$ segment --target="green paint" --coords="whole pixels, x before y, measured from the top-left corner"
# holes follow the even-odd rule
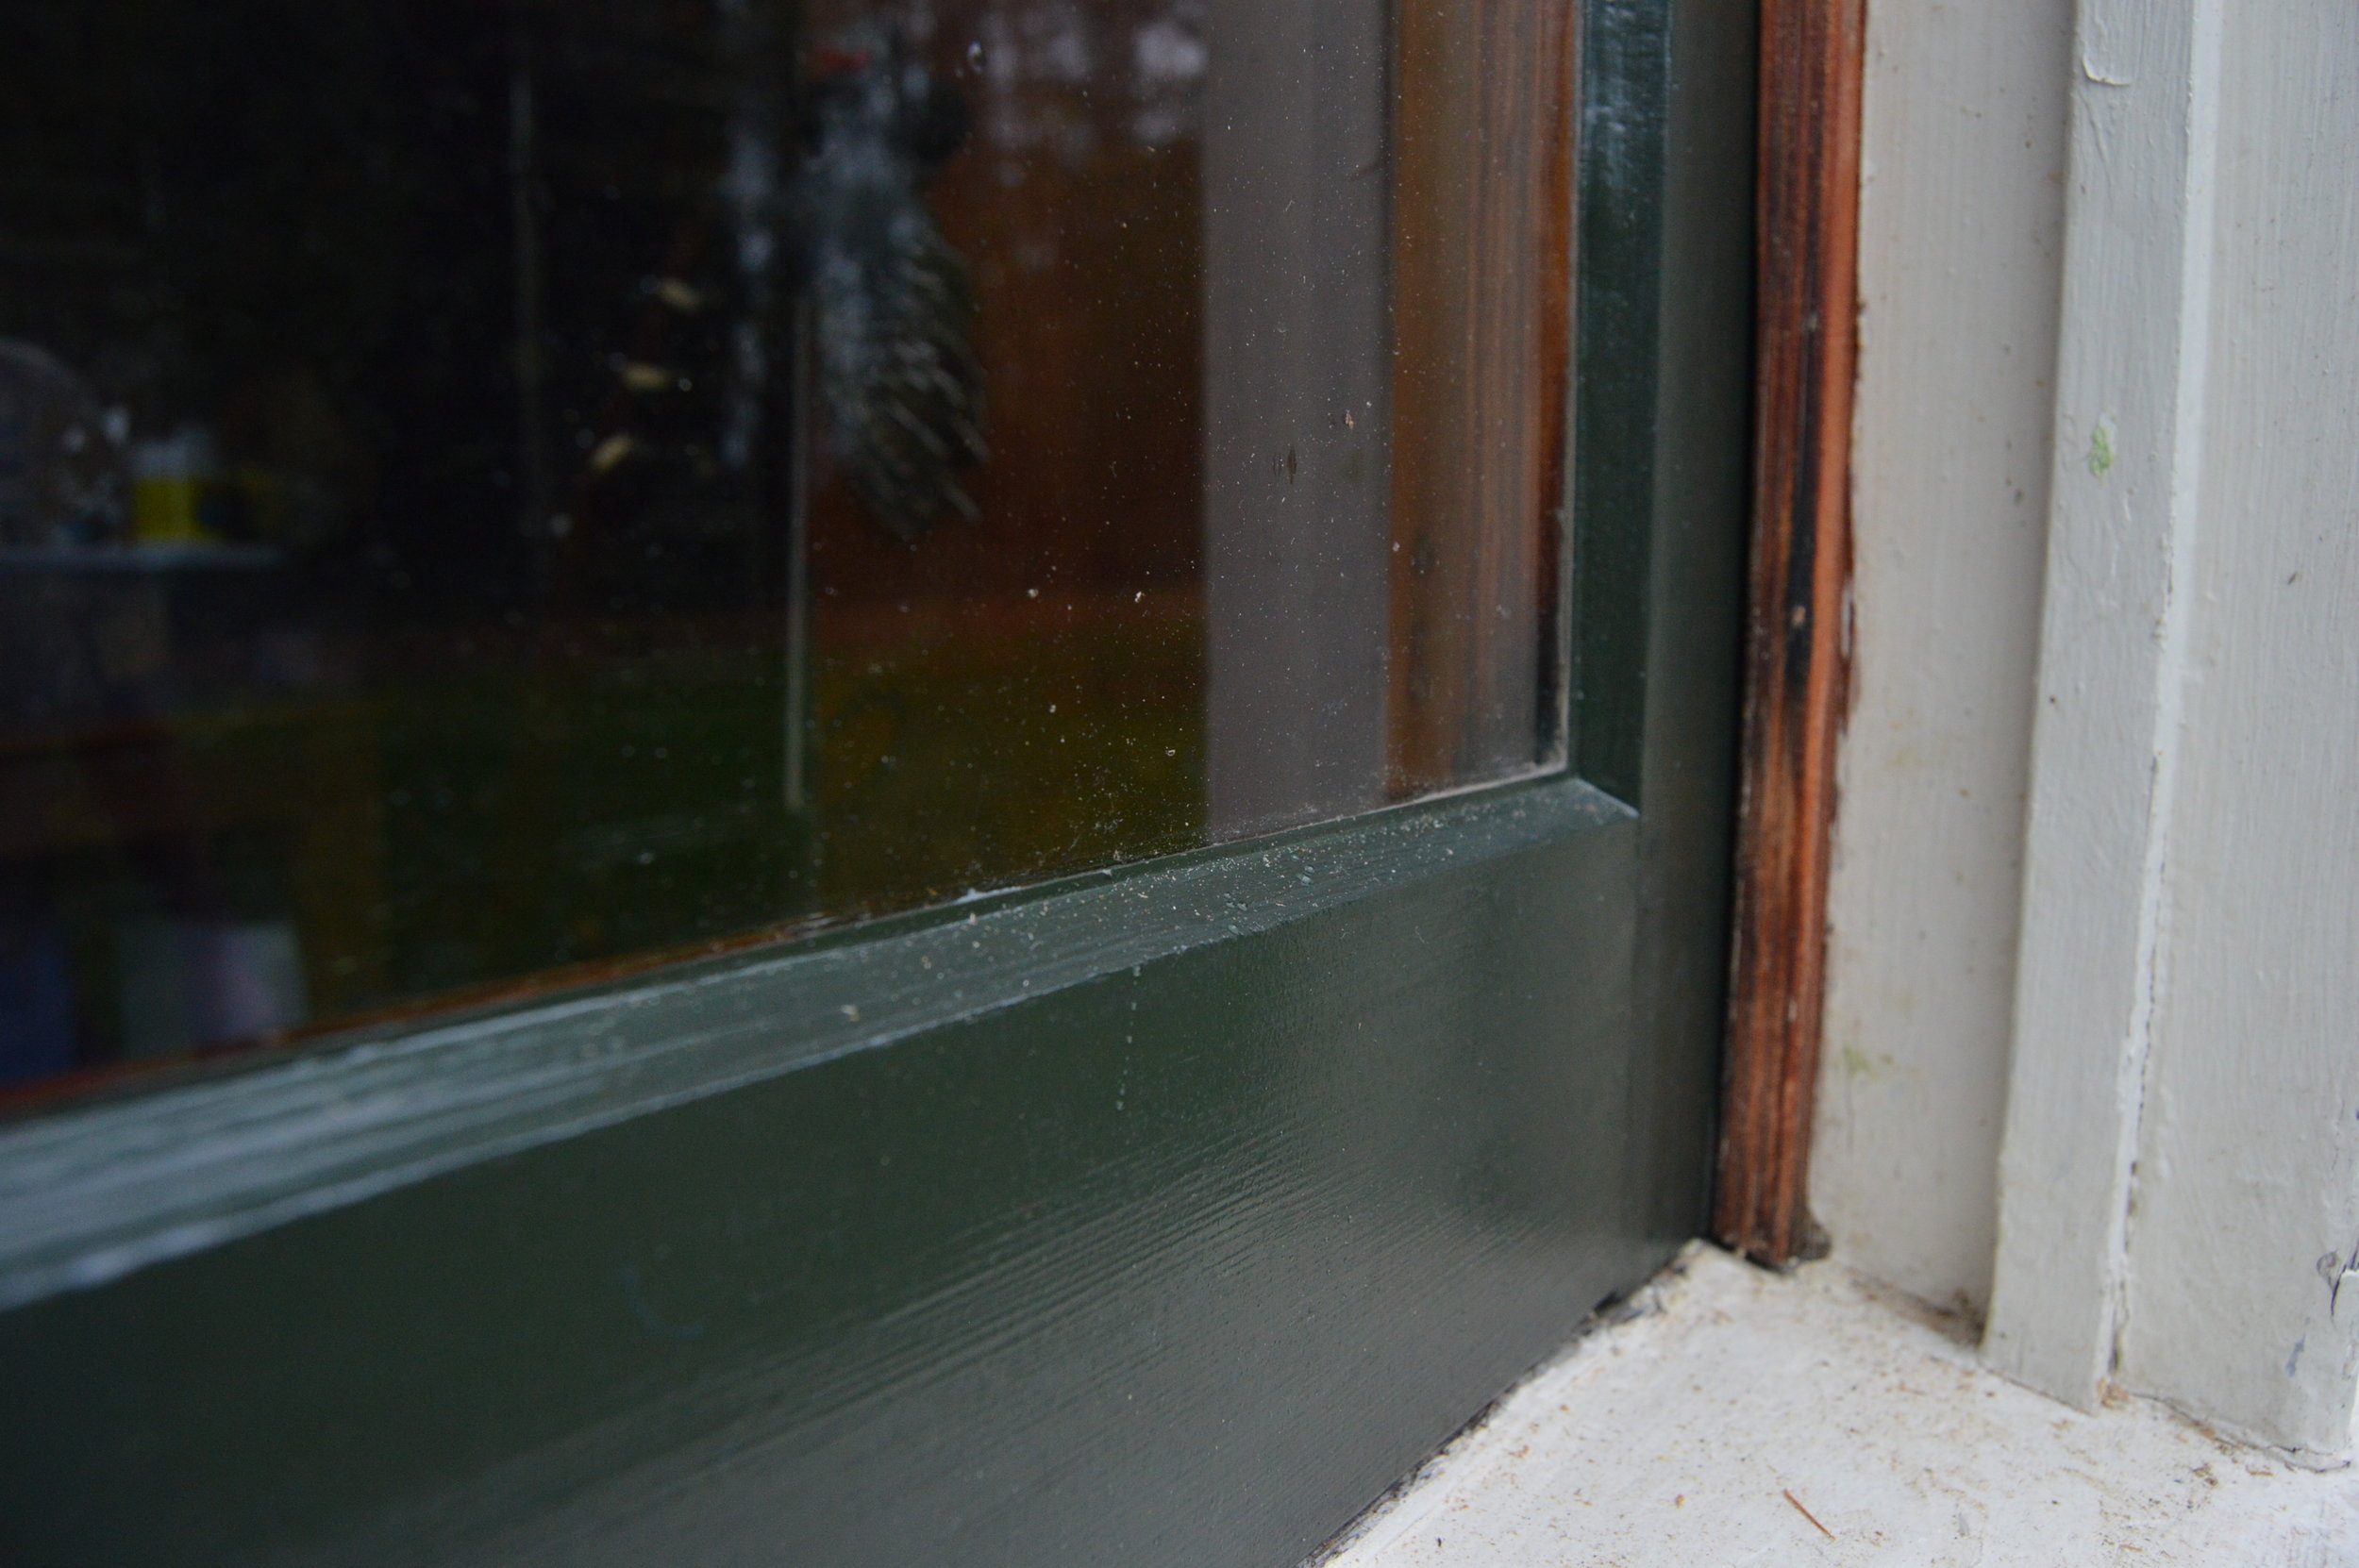
[[[1274,856],[1370,840],[1351,823],[1105,878],[1106,900],[1059,903],[1081,885],[898,921],[632,985],[472,1035],[492,1073],[527,1046],[551,1053],[535,1090],[449,1109],[466,1140],[347,1144],[335,1170],[279,1162],[333,1149],[350,1072],[417,1043],[307,1064],[318,1103],[286,1141],[246,1140],[247,1181],[327,1204],[309,1217],[176,1232],[178,1256],[0,1314],[0,1557],[13,1562],[726,1561],[777,1554],[836,1563],[1295,1563],[1568,1333],[1591,1303],[1645,1276],[1703,1216],[1723,989],[1748,375],[1753,17],[1737,0],[1588,0],[1581,164],[1574,733],[1578,771],[1644,812],[1568,811],[1524,837],[1483,828],[1520,798],[1567,799],[1565,779],[1380,818],[1406,844],[1341,895],[1292,909]],[[73,1122],[73,1148],[235,1164],[229,1139],[141,1140],[200,1086],[98,1108]],[[961,976],[966,1002],[878,1031],[968,912],[1008,940],[1005,961]],[[1159,890],[1201,929],[1153,953],[1127,950],[1123,892]],[[85,1178],[58,1244],[99,1256],[131,1199]]]
[[[2113,425],[2111,420],[2100,418],[2093,428],[2087,462],[2092,475],[2101,480],[2116,461],[2113,444]]]
[[[1654,302],[1663,288],[1666,218],[1671,209],[1651,176],[1666,160],[1667,119],[1660,75],[1671,36],[1667,8],[1616,6],[1612,27],[1598,25],[1606,11],[1593,8],[1581,45],[1586,133],[1581,137],[1576,330],[1580,383],[1573,411],[1575,467],[1571,479],[1574,541],[1570,752],[1577,770],[1604,790],[1636,805],[1642,797],[1649,569],[1661,445],[1668,438],[1656,376],[1665,320]],[[1700,447],[1718,432],[1698,431]]]
[[[281,1224],[287,1192],[311,1190],[313,1209],[825,1063],[1213,943],[1258,939],[1333,909],[1631,819],[1629,810],[1586,784],[1561,778],[1280,834],[1238,850],[1201,851],[841,930],[788,947],[679,965],[544,1004],[446,1024],[422,1038],[316,1057],[310,1072],[249,1072],[0,1133],[0,1310],[107,1279]],[[54,1196],[104,1176],[106,1203],[66,1209]],[[221,1126],[243,1130],[238,1142],[209,1139]]]
[[[1583,1309],[1668,1254],[1634,1222],[1622,1125],[1632,1092],[1631,926],[1595,918],[1629,895],[1640,834],[1628,816],[1450,873],[1389,887],[1249,941],[1220,941],[903,1041],[461,1171],[0,1318],[0,1398],[21,1417],[0,1440],[0,1508],[17,1561],[233,1562],[317,1547],[360,1561],[567,1559],[577,1532],[611,1537],[647,1561],[722,1560],[790,1533],[803,1560],[841,1563],[1293,1562],[1575,1326]]]

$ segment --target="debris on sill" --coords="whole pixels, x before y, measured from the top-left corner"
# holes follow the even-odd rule
[[[2016,1568],[2122,1563],[2313,1568],[2359,1565],[2359,1471],[2317,1472],[2233,1442],[2154,1402],[2115,1393],[2098,1412],[2083,1414],[2008,1381],[1980,1364],[1971,1320],[1928,1307],[1828,1260],[1772,1275],[1698,1243],[1499,1400],[1312,1560],[1322,1568],[1692,1568],[1726,1564]]]

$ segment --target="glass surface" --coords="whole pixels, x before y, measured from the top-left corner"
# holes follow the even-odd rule
[[[1570,7],[1562,0],[33,0],[0,67],[0,1088],[40,1085],[559,982],[1345,813],[1551,765],[1563,732],[1559,547],[1568,265]]]

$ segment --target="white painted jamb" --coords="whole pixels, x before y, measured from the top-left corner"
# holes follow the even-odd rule
[[[2125,1229],[2164,929],[2163,886],[2180,730],[2206,370],[2222,0],[2082,0],[2076,19],[2054,448],[2009,1100],[2000,1157],[1999,1242],[1985,1357],[2004,1374],[2086,1410],[2094,1405],[2114,1363],[2124,1273]]]
[[[2349,1449],[2359,1379],[2359,8],[2347,0],[2278,0],[2238,9],[2223,39],[2203,501],[2186,668],[2184,738],[2172,813],[2166,929],[2169,944],[2146,1076],[2116,1382],[2313,1462],[2336,1463]]]
[[[1860,227],[1860,363],[1852,452],[1852,537],[1857,611],[1831,875],[1825,1040],[1810,1168],[1811,1209],[1847,1262],[1928,1301],[1964,1302],[1979,1319],[1989,1306],[2021,892],[2021,863],[2048,516],[2064,222],[2073,0],[1874,0],[1867,11]]]

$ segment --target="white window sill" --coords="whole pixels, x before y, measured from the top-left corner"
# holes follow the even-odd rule
[[[2236,1564],[2318,1568],[2359,1563],[2359,1472],[2314,1473],[2226,1440],[2152,1402],[2126,1398],[2086,1416],[1984,1371],[1956,1326],[1832,1262],[1777,1276],[1698,1245],[1634,1300],[1634,1316],[1584,1337],[1521,1384],[1395,1498],[1363,1519],[1325,1568],[1716,1568],[1736,1564],[1950,1565]]]

